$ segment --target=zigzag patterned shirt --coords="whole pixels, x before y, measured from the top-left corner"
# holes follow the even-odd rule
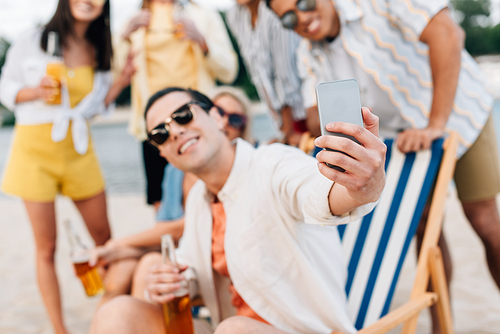
[[[302,81],[302,93],[306,109],[316,104],[314,90],[317,83],[334,80],[343,79],[334,68],[352,67],[353,63],[383,91],[392,105],[390,109],[397,110],[408,127],[421,128],[427,127],[433,95],[433,85],[427,45],[419,41],[419,37],[433,16],[448,6],[447,1],[429,0],[332,0],[338,12],[341,23],[340,35],[331,43],[326,42],[315,42],[304,39],[298,49],[298,68]],[[452,110],[445,130],[458,132],[460,141],[459,157],[475,142],[490,114],[493,102],[493,97],[477,64],[467,52],[463,50],[457,91]],[[337,57],[335,47],[344,49],[348,57]],[[370,106],[376,110],[378,106]],[[382,117],[381,125],[385,124]],[[404,124],[398,121],[398,125]]]

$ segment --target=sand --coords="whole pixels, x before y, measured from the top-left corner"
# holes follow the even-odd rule
[[[0,333],[41,333],[48,334],[52,332],[36,283],[34,260],[34,243],[30,225],[21,201],[17,199],[1,199],[0,207]],[[488,272],[481,243],[468,224],[464,217],[453,189],[447,204],[447,215],[444,227],[451,249],[454,266],[454,274],[451,289],[453,314],[456,332],[461,334],[500,333],[500,294]],[[64,312],[67,326],[73,334],[87,333],[92,316],[98,301],[98,297],[86,298],[79,281],[73,274],[69,259],[69,245],[61,225],[63,219],[71,219],[84,236],[84,240],[90,244],[90,239],[76,210],[68,199],[61,197],[57,201],[58,227],[59,234],[57,248],[56,263],[62,294]],[[113,195],[108,196],[109,215],[114,236],[118,237],[127,235],[149,227],[154,223],[153,211],[144,204],[144,197],[137,195]],[[413,280],[415,263],[413,250],[408,257],[398,284],[393,307],[400,305],[408,298]],[[419,319],[418,333],[429,333],[429,316],[425,312]]]

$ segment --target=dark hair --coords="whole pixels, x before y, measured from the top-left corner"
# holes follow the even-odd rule
[[[177,87],[170,87],[159,91],[150,97],[147,104],[145,108],[144,116],[146,119],[147,113],[154,103],[159,99],[173,92],[184,92],[190,96],[194,100],[205,104],[209,107],[205,111],[207,112],[214,106],[212,101],[208,97],[203,94],[199,92],[194,90]]]
[[[110,19],[110,5],[109,0],[107,0],[103,6],[103,10],[100,16],[91,22],[86,32],[85,37],[96,49],[96,69],[99,71],[108,71],[111,67],[111,60],[113,52],[111,42]],[[67,46],[69,36],[75,36],[74,25],[74,19],[71,12],[69,0],[59,0],[58,6],[54,15],[44,28],[41,39],[41,48],[46,51],[47,45],[48,33],[52,31],[59,33],[60,47]]]
[[[266,4],[268,8],[272,8],[270,6],[270,4],[272,0],[265,0]]]

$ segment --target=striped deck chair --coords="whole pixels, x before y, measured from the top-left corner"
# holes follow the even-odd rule
[[[445,276],[440,252],[437,243],[440,234],[446,196],[449,183],[453,174],[456,159],[457,137],[453,133],[443,146],[443,139],[436,140],[430,149],[416,153],[404,154],[397,149],[393,140],[386,140],[387,149],[386,166],[386,186],[376,208],[368,215],[359,220],[339,227],[339,232],[343,245],[348,271],[346,286],[349,314],[360,334],[371,333],[384,333],[404,323],[403,333],[414,333],[419,312],[432,305],[436,305],[442,333],[453,333],[451,315]],[[431,190],[437,177],[437,182],[435,187],[426,229],[417,267],[417,273],[410,301],[390,313],[390,306],[398,278],[411,241],[415,233]],[[426,292],[429,278],[433,280],[433,292]],[[311,141],[304,138],[302,142],[310,145]],[[301,148],[307,152],[311,150],[310,146]]]

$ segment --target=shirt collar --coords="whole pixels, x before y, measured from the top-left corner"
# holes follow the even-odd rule
[[[255,149],[251,144],[240,138],[235,141],[236,148],[235,157],[233,165],[229,176],[224,185],[217,195],[218,199],[222,202],[229,200],[233,200],[237,199],[238,195],[238,190],[241,183],[241,180],[245,177],[244,173],[251,164],[255,150]]]

